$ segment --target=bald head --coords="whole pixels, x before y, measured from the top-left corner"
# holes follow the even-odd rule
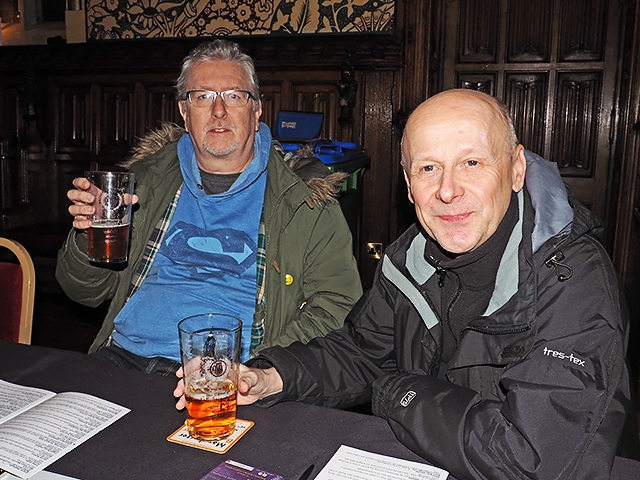
[[[492,236],[507,211],[513,192],[518,192],[523,187],[526,164],[523,145],[518,145],[512,122],[504,106],[491,96],[473,90],[449,90],[430,98],[417,107],[408,120],[402,139],[402,162],[410,201],[415,204],[417,216],[426,233],[445,250],[454,254],[462,254],[474,250]]]
[[[492,130],[495,135],[495,140],[503,145],[495,145],[503,149],[509,157],[513,157],[518,141],[510,114],[504,105],[494,97],[478,91],[466,89],[453,89],[442,92],[431,97],[418,106],[412,113],[409,118],[402,136],[401,147],[404,147],[407,135],[418,130],[425,120],[436,114],[445,122],[448,116],[452,117],[469,115],[474,116],[479,115],[485,118],[487,129]],[[407,170],[409,160],[406,156],[405,149],[401,148],[401,161],[403,168]]]

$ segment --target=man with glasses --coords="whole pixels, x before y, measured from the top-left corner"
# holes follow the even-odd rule
[[[112,299],[106,319],[90,351],[122,367],[164,374],[173,373],[179,364],[177,322],[187,316],[209,312],[232,314],[243,320],[241,357],[245,360],[265,346],[305,342],[338,327],[362,292],[351,244],[351,235],[336,198],[345,175],[331,173],[316,159],[292,159],[273,141],[268,127],[259,121],[262,111],[254,62],[233,42],[218,40],[201,44],[186,57],[177,84],[178,105],[187,131],[166,126],[143,140],[127,165],[136,176],[136,191],[129,264],[120,272],[87,262],[85,232],[93,209],[88,180],[76,177],[68,194],[74,228],[60,251],[56,277],[71,299],[87,305],[97,305],[106,300]]]

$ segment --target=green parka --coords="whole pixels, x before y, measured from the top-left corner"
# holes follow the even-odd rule
[[[280,150],[272,145],[267,167],[267,182],[263,207],[263,216],[266,228],[266,265],[265,288],[266,303],[264,340],[259,349],[274,345],[287,345],[297,340],[304,342],[340,327],[346,315],[362,294],[361,284],[352,250],[352,237],[336,198],[344,176],[335,173],[324,178],[313,177],[304,182],[286,163]],[[136,190],[139,200],[133,214],[129,263],[120,271],[89,264],[86,253],[86,237],[83,232],[72,229],[58,255],[56,278],[69,297],[79,303],[89,306],[97,306],[110,298],[111,303],[103,324],[90,349],[94,351],[107,341],[113,330],[115,317],[125,302],[131,278],[141,260],[146,244],[154,228],[183,181],[177,154],[177,141],[184,130],[166,126],[142,140],[127,166],[136,174]],[[314,166],[306,161],[300,161],[308,170]]]

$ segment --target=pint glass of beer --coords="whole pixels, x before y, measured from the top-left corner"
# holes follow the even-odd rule
[[[236,419],[237,393],[235,384],[240,353],[242,322],[237,318],[229,315],[208,313],[189,317],[179,322],[178,326],[182,364],[184,372],[185,393],[188,429],[191,436],[200,440],[217,440],[227,437],[234,431]]]
[[[92,184],[89,192],[93,194],[95,211],[91,218],[92,224],[88,231],[88,256],[90,261],[101,263],[121,263],[127,261],[131,215],[131,199],[134,189],[134,173],[102,171],[87,172],[86,177]]]

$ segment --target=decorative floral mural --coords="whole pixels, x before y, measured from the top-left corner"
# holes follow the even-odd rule
[[[395,10],[395,0],[137,0],[86,0],[87,38],[100,40],[107,39],[243,35],[257,35],[274,33],[293,34],[322,33],[359,33],[384,32],[392,30]]]

